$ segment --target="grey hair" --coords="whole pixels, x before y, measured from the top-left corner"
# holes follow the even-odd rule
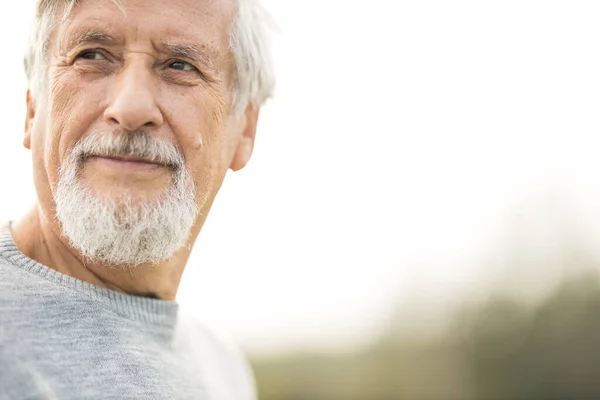
[[[257,0],[236,0],[236,15],[230,31],[229,40],[230,49],[234,57],[235,65],[233,104],[232,108],[234,113],[241,113],[248,107],[261,107],[273,94],[275,81],[268,40],[267,29],[272,26],[269,16]],[[82,0],[37,0],[36,13],[28,46],[26,50],[24,64],[32,96],[35,100],[44,91],[47,78],[47,54],[50,43],[50,37],[55,25],[59,11],[64,10],[63,19],[68,15],[76,3]],[[120,0],[112,0],[120,7]]]

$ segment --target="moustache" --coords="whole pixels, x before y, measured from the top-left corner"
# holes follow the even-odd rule
[[[95,132],[79,140],[71,151],[71,157],[79,163],[83,163],[88,159],[92,157],[100,157],[129,159],[163,165],[177,171],[185,167],[185,159],[181,149],[165,139],[155,137],[145,132],[139,132],[116,133],[103,133]]]

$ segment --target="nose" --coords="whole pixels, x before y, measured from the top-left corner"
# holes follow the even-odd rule
[[[115,84],[111,91],[111,96],[109,104],[104,113],[105,120],[112,124],[118,124],[120,128],[129,131],[134,131],[144,127],[160,127],[164,121],[163,115],[157,103],[156,92],[156,84],[151,70],[142,63],[131,63],[130,65],[126,65],[116,77]]]

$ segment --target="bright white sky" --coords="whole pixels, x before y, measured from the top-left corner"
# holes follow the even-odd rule
[[[195,249],[180,290],[179,302],[200,317],[231,330],[244,345],[256,351],[355,343],[373,330],[403,290],[440,298],[480,281],[481,271],[450,266],[481,248],[499,227],[507,209],[551,183],[582,193],[590,206],[600,197],[600,162],[597,157],[600,122],[600,3],[593,1],[434,1],[264,0],[279,26],[274,51],[278,81],[276,97],[263,111],[255,156],[246,171],[230,174]],[[29,154],[21,146],[26,83],[20,66],[33,0],[12,2],[7,12],[0,13],[0,35],[4,40],[0,79],[4,129],[0,139],[0,220],[15,219],[34,202]]]

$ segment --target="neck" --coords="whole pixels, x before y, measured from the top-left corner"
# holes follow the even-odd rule
[[[97,286],[104,287],[115,291],[129,294],[166,300],[174,300],[176,296],[178,287],[193,244],[199,232],[199,228],[190,234],[189,244],[185,246],[168,261],[155,265],[144,265],[131,269],[115,269],[81,260],[81,256],[77,252],[60,233],[60,229],[54,219],[47,219],[40,209],[36,207],[20,220],[12,224],[12,231],[14,239],[20,251],[30,258],[59,272],[87,282]],[[201,222],[195,226],[202,226]]]

